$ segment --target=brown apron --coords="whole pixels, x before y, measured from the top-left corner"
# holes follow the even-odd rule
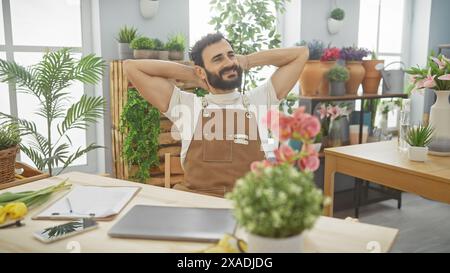
[[[250,170],[250,166],[252,162],[265,159],[265,155],[261,148],[261,144],[255,115],[249,112],[246,104],[245,106],[246,97],[243,98],[245,110],[237,109],[206,109],[207,104],[203,98],[203,108],[198,119],[194,135],[187,152],[183,166],[185,173],[184,183],[175,185],[174,189],[186,190],[199,193],[223,197],[225,193],[232,190],[237,179],[242,177]],[[217,127],[211,124],[223,125]]]

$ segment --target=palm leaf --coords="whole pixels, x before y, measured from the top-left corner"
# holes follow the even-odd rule
[[[40,94],[39,90],[36,84],[35,78],[31,69],[30,68],[26,68],[14,62],[8,62],[4,60],[0,59],[0,81],[3,82],[15,81],[18,86],[18,90],[21,90],[27,93],[30,93],[34,95],[39,98]]]
[[[65,134],[69,130],[74,128],[85,129],[89,123],[95,123],[97,118],[101,117],[104,111],[105,101],[102,97],[90,97],[83,95],[80,100],[72,105],[68,110],[65,118],[63,122],[58,125],[58,131],[61,136]]]
[[[59,174],[68,166],[74,161],[78,158],[87,153],[90,151],[100,148],[106,148],[103,146],[97,145],[94,143],[90,143],[85,149],[81,149],[81,147],[78,148],[76,152],[68,157],[64,164],[62,168],[58,173]]]
[[[42,155],[31,147],[29,148],[22,144],[20,144],[20,149],[32,160],[35,165],[39,170],[43,170],[45,167],[47,162]]]
[[[81,59],[74,69],[72,77],[75,79],[85,83],[89,83],[93,84],[100,80],[103,73],[105,67],[105,63],[100,57],[96,57],[92,54],[90,54]]]

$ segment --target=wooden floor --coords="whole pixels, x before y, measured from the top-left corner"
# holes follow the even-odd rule
[[[429,200],[413,194],[403,193],[402,197],[403,204],[401,210],[397,209],[397,202],[393,200],[386,201],[366,206],[360,209],[360,221],[362,222],[396,228],[400,230],[399,235],[395,243],[391,252],[437,252],[450,253],[450,205]],[[348,216],[353,217],[354,210],[335,211],[335,217],[344,218]]]

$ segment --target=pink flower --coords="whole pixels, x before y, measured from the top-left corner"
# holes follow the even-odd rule
[[[327,117],[327,108],[325,104],[321,104],[319,109],[318,111],[320,115],[320,119],[322,120]]]
[[[314,171],[318,169],[320,165],[320,160],[319,160],[317,151],[315,150],[313,145],[307,144],[306,144],[302,147],[302,151],[306,153],[306,156],[302,157],[298,162],[298,167],[302,170]]]
[[[450,74],[444,74],[446,75],[442,75],[439,77],[437,78],[440,80],[450,81]]]
[[[328,106],[327,111],[330,116],[331,120],[333,120],[340,116],[341,112],[340,114],[340,108],[336,106]]]
[[[275,150],[275,156],[278,163],[288,162],[290,163],[294,161],[296,156],[296,152],[289,146],[285,145],[281,145],[278,149]]]
[[[433,60],[437,65],[438,63],[439,69],[441,69],[445,68],[446,64],[438,59],[439,58],[433,57],[430,58]]]
[[[283,114],[276,110],[270,110],[267,115],[267,116],[262,119],[263,123],[267,124],[268,127],[274,135],[277,138],[281,141],[288,140],[291,136],[291,132],[290,123],[292,119],[292,118]]]
[[[257,173],[259,173],[261,169],[272,166],[271,162],[267,160],[262,160],[264,161],[256,161],[252,162],[250,167],[252,172]]]
[[[436,86],[436,81],[435,83],[434,79],[436,76],[437,75],[430,76],[432,75],[428,75],[423,81],[423,87],[428,88],[432,88]]]

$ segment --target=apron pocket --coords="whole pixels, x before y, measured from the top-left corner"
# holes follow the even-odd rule
[[[224,140],[220,141],[214,140],[212,141],[204,140],[202,141],[203,151],[203,161],[210,162],[232,162],[232,153],[233,141],[228,140]]]

